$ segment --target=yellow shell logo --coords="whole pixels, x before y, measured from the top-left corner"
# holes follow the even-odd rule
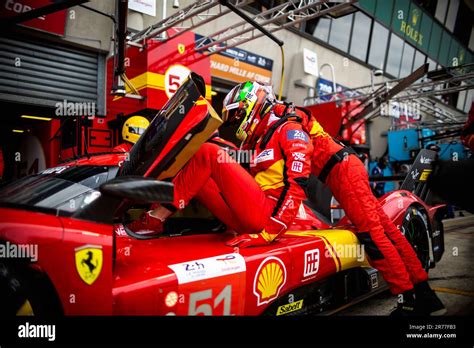
[[[257,297],[258,300],[257,305],[259,306],[270,302],[278,297],[280,291],[286,282],[286,268],[282,261],[276,257],[267,257],[260,265],[256,273],[254,281],[254,293]]]

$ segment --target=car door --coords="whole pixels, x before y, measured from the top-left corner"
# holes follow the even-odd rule
[[[158,113],[144,133],[130,151],[129,160],[124,162],[119,175],[137,175],[162,179],[168,179],[173,177],[220,125],[222,121],[209,103],[201,94],[198,75],[192,73]]]

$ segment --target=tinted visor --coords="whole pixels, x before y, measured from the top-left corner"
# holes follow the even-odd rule
[[[246,113],[245,109],[241,108],[233,108],[229,110],[225,107],[222,112],[222,116],[223,120],[226,120],[226,123],[230,125],[236,124],[244,117],[245,117]]]
[[[130,134],[134,134],[141,135],[145,132],[145,128],[129,126],[128,129]]]

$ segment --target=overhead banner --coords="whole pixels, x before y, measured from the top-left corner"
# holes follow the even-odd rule
[[[360,6],[365,10],[374,15],[380,21],[387,26],[391,26],[393,32],[397,34],[426,54],[432,59],[445,66],[455,66],[470,63],[472,59],[469,49],[459,42],[452,34],[433,18],[431,14],[421,7],[416,4],[418,1],[409,0],[383,1],[364,0],[359,2]]]
[[[66,10],[63,10],[41,16],[31,20],[21,23],[20,25],[40,30],[62,36],[64,35],[65,30]],[[53,3],[49,0],[5,0],[1,6],[0,4],[0,18],[5,18],[19,15],[19,14],[50,5]]]
[[[218,53],[211,55],[210,59],[211,67],[211,76],[238,83],[251,80],[270,85],[272,76],[273,60],[239,48],[228,48]],[[204,37],[196,34],[196,42]],[[213,50],[207,50],[208,54]]]

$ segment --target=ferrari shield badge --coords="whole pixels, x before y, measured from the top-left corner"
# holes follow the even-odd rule
[[[103,252],[101,246],[89,245],[85,245],[75,249],[75,262],[77,271],[80,277],[83,281],[89,285],[93,284],[99,276],[101,272],[103,261]]]

